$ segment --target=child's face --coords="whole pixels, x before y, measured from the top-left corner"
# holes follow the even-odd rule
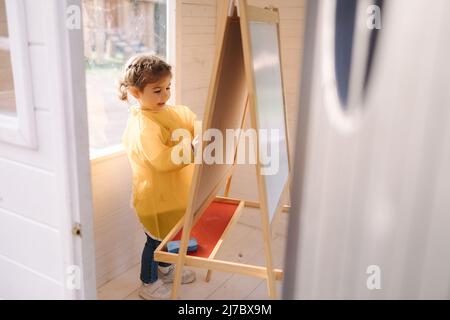
[[[156,110],[163,107],[170,97],[171,76],[167,76],[159,81],[154,83],[147,84],[143,91],[141,91],[137,88],[132,88],[130,89],[133,96],[139,101],[141,108],[145,109],[149,109]]]

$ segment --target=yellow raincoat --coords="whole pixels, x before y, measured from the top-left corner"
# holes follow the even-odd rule
[[[190,151],[190,163],[175,164],[172,160],[171,155],[173,148],[186,148],[182,150],[191,150],[191,139],[183,139],[179,142],[171,140],[172,133],[175,129],[182,128],[187,129],[193,138],[195,115],[188,107],[179,105],[173,107],[167,106],[157,111],[143,110],[135,107],[131,107],[130,115],[122,139],[133,173],[133,195],[132,202],[140,221],[149,235],[158,240],[162,240],[185,213],[194,167],[194,154]]]

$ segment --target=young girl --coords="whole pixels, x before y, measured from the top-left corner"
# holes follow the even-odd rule
[[[191,140],[194,133],[194,126],[195,114],[186,106],[168,106],[166,103],[170,97],[171,73],[171,66],[156,56],[145,54],[138,54],[128,60],[119,87],[120,99],[126,101],[129,93],[138,101],[139,105],[130,107],[130,114],[122,141],[132,168],[133,176],[133,195],[132,202],[138,217],[144,228],[147,238],[142,255],[140,278],[143,284],[139,292],[144,299],[166,299],[170,297],[171,290],[163,284],[173,282],[174,276],[174,266],[167,264],[154,262],[153,255],[155,250],[161,241],[183,216],[187,205],[189,191],[193,173],[193,152],[189,155],[191,163],[172,161],[172,150],[178,146],[178,150],[186,150],[185,146],[188,145],[187,150],[192,151],[193,146]],[[187,129],[191,134],[191,139],[183,139],[178,142],[171,139],[172,132],[179,128]],[[188,270],[183,270],[182,283],[189,283],[195,281],[195,272]]]

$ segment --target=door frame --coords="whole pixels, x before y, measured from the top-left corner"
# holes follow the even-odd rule
[[[48,51],[50,63],[48,76],[53,84],[54,102],[61,107],[55,109],[57,131],[61,133],[56,139],[58,144],[64,147],[62,151],[56,154],[58,166],[56,170],[58,179],[58,185],[64,186],[60,192],[61,215],[60,226],[64,264],[66,270],[63,270],[66,281],[64,288],[66,299],[96,299],[97,294],[96,285],[93,220],[93,211],[90,164],[85,75],[81,0],[53,0],[49,2],[47,34]],[[68,28],[67,19],[73,15],[80,22],[78,28]]]

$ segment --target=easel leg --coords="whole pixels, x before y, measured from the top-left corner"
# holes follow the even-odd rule
[[[192,214],[186,211],[185,219],[179,251],[175,268],[175,276],[172,289],[172,299],[175,300],[178,298],[178,293],[182,278],[182,273],[185,261],[186,253],[187,251],[190,232],[192,225]]]
[[[273,264],[272,250],[271,245],[271,227],[267,210],[267,204],[264,197],[259,197],[262,199],[261,203],[261,207],[262,212],[261,216],[263,237],[264,243],[264,249],[266,266],[267,276],[267,283],[269,295],[270,299],[276,299],[277,297],[276,292],[274,271]],[[280,205],[276,213],[278,213],[283,208]],[[260,170],[258,165],[256,170]]]
[[[272,253],[270,241],[270,229],[266,228],[265,227],[266,232],[265,233],[264,242],[266,266],[267,270],[267,283],[269,295],[270,299],[276,299],[277,297],[275,283],[275,279],[273,269]]]
[[[211,278],[212,270],[208,270],[206,275],[205,280],[207,282],[209,282]]]

